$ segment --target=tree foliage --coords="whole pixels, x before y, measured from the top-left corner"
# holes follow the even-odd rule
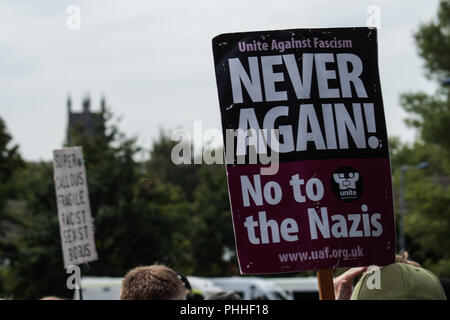
[[[22,167],[23,167],[24,163],[19,153],[19,149],[18,145],[12,145],[11,147],[12,137],[8,132],[5,124],[2,118],[0,118],[0,215],[3,210],[2,209],[6,199],[14,195],[14,189],[11,184],[11,180],[15,172]]]
[[[203,165],[200,171],[200,183],[195,192],[195,210],[194,225],[193,252],[194,258],[197,263],[196,273],[206,276],[219,276],[225,274],[238,274],[236,255],[234,249],[234,240],[231,213],[229,202],[225,169],[223,165]]]
[[[450,38],[449,34],[450,26],[450,3],[448,0],[444,0],[440,2],[437,16],[437,20],[422,24],[415,35],[415,39],[418,49],[418,53],[424,59],[428,77],[439,80],[450,76],[450,60],[447,58],[450,51]]]
[[[399,168],[404,165],[410,165],[410,170],[406,170],[405,177],[406,192],[405,197],[407,208],[405,220],[406,244],[411,255],[440,276],[450,277],[450,188],[450,136],[447,131],[450,123],[450,89],[444,85],[443,79],[450,76],[450,61],[447,56],[450,49],[450,2],[446,0],[440,3],[437,20],[421,25],[415,36],[416,42],[420,56],[424,59],[427,74],[430,78],[438,81],[439,89],[432,95],[421,92],[403,94],[400,101],[402,106],[408,113],[407,124],[416,129],[419,134],[419,139],[412,145],[403,145],[397,141],[391,144],[391,157],[397,190],[399,183]],[[419,162],[427,161],[429,165],[426,169],[420,170],[414,168]]]
[[[24,163],[19,153],[19,149],[18,145],[11,145],[12,139],[11,135],[10,135],[2,118],[0,118],[0,239],[5,238],[7,230],[4,225],[8,222],[10,223],[14,221],[13,216],[8,212],[6,207],[8,199],[13,198],[17,189],[14,177],[15,173],[23,167]],[[8,244],[0,240],[0,296],[2,293],[2,289],[4,281],[1,275],[3,273],[4,265],[7,261],[4,257],[9,248]]]
[[[91,209],[94,220],[96,245],[99,259],[82,267],[82,275],[113,276],[122,276],[130,269],[139,265],[146,265],[158,262],[166,264],[185,274],[206,275],[224,275],[237,273],[234,249],[234,242],[227,190],[225,170],[223,166],[189,165],[176,166],[171,160],[171,150],[174,144],[163,131],[153,145],[147,161],[136,161],[142,149],[136,145],[136,138],[127,138],[112,121],[112,115],[105,109],[105,124],[96,136],[86,136],[83,130],[73,130],[70,144],[82,146],[85,160]],[[14,214],[14,222],[19,232],[1,240],[2,256],[9,263],[0,270],[2,292],[17,298],[37,298],[48,295],[70,297],[73,293],[66,288],[67,275],[63,267],[53,176],[53,167],[51,162],[28,163],[11,178],[15,181],[14,197],[24,204],[23,209]]]
[[[200,181],[200,177],[199,173],[200,165],[193,164],[193,158],[190,164],[174,164],[171,158],[173,147],[177,144],[175,141],[171,141],[170,136],[163,130],[161,129],[159,139],[154,143],[150,152],[150,158],[146,165],[147,173],[154,178],[160,181],[163,181],[180,187],[184,192],[187,198],[193,202],[195,190]]]

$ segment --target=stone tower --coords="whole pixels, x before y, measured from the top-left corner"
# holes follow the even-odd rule
[[[103,97],[101,100],[101,112],[90,112],[90,97],[88,96],[83,99],[82,106],[82,112],[72,112],[72,105],[71,98],[69,95],[67,99],[68,120],[67,141],[69,145],[74,143],[73,139],[75,131],[76,132],[83,135],[83,136],[92,137],[96,135],[104,133],[105,121],[104,115],[106,110],[105,100]]]

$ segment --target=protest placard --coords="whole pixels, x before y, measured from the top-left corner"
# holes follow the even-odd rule
[[[227,163],[226,167],[236,246],[241,273],[246,274],[274,273],[356,266],[393,264],[395,253],[395,232],[390,165],[386,127],[378,70],[377,45],[377,33],[375,28],[332,28],[328,29],[299,29],[222,34],[213,39],[213,51]],[[261,160],[269,154],[275,154],[276,163],[271,172],[262,170],[268,166]]]
[[[79,265],[79,264],[97,260],[97,255],[94,238],[94,229],[91,214],[85,167],[83,159],[82,147],[71,147],[53,151],[54,179],[59,220],[61,241],[65,268],[71,265]]]

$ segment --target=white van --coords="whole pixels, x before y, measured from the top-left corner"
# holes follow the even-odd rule
[[[84,300],[119,300],[120,296],[122,281],[122,277],[93,277],[87,276],[81,278],[82,298]],[[200,293],[204,296],[217,292],[223,291],[223,289],[214,284],[215,283],[206,278],[191,276],[187,276],[188,280],[194,292]],[[80,300],[79,290],[75,290],[74,297],[75,300]]]
[[[256,277],[218,277],[216,278],[208,278],[211,280],[218,286],[227,291],[233,291],[240,295],[243,300],[293,300],[292,296],[282,288],[262,278]]]
[[[87,276],[81,278],[82,300],[119,300],[120,296],[122,281],[122,277],[97,277]],[[74,290],[74,300],[80,300],[79,290]]]
[[[282,288],[286,291],[290,293],[294,300],[319,300],[318,282],[316,277],[280,277],[278,278],[268,278],[267,280],[272,283]]]

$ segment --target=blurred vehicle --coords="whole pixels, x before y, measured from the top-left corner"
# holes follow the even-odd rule
[[[120,296],[121,289],[122,279],[121,277],[92,277],[89,276],[85,277],[81,277],[82,300],[119,300]],[[80,300],[79,290],[74,290],[74,300]]]
[[[281,277],[277,278],[269,278],[266,280],[282,288],[291,294],[294,300],[319,300],[318,282],[316,277]]]
[[[201,277],[192,276],[188,276],[187,278],[192,287],[192,291],[201,295],[206,298],[208,295],[222,291],[223,291],[223,289],[215,284],[214,282],[207,278]]]
[[[208,278],[224,290],[233,291],[240,295],[243,300],[293,300],[293,297],[281,287],[263,278],[253,277],[219,277],[215,278]]]
[[[93,277],[87,276],[81,278],[82,298],[84,300],[119,300],[120,296],[122,281],[122,277]],[[207,278],[192,276],[187,276],[188,280],[194,292],[200,293],[205,297],[209,294],[216,292],[222,291],[222,289],[216,285],[212,281]],[[74,300],[80,300],[79,290],[75,290],[74,295]]]

